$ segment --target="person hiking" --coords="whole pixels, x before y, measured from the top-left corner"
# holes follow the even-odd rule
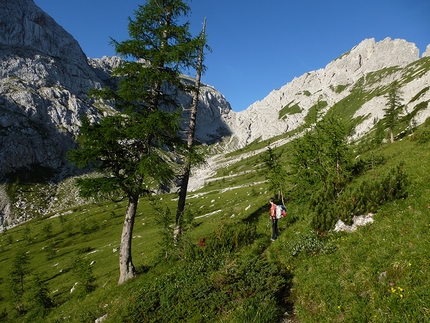
[[[277,224],[278,220],[276,214],[276,205],[273,198],[269,198],[271,199],[269,201],[271,205],[270,208],[270,218],[272,225],[272,234],[271,241],[275,241],[279,235],[278,227]]]

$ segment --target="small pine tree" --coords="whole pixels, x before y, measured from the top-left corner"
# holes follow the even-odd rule
[[[384,125],[382,121],[379,121],[376,125],[375,133],[374,135],[373,142],[374,146],[379,148],[382,144],[385,137],[385,130]]]
[[[80,298],[87,294],[95,290],[96,286],[95,285],[95,279],[91,265],[85,261],[82,257],[78,257],[74,259],[72,266],[74,275],[78,282],[77,286],[77,293]]]
[[[387,98],[386,108],[384,109],[385,113],[384,117],[385,119],[385,127],[388,128],[390,135],[390,139],[391,143],[394,143],[394,130],[397,125],[399,121],[398,117],[401,112],[403,108],[400,87],[399,83],[395,80],[391,85],[387,94],[385,97]]]
[[[161,234],[162,238],[160,244],[159,242],[161,257],[166,261],[171,260],[172,257],[175,250],[175,242],[179,241],[172,239],[174,230],[172,220],[172,215],[170,210],[168,206],[164,207],[158,206],[153,203],[152,205],[154,209],[158,214],[156,220],[158,224],[162,227]],[[179,235],[177,238],[179,239]]]
[[[28,245],[31,244],[31,231],[30,226],[26,225],[28,226],[25,226],[23,234],[23,240],[26,241],[27,246]]]
[[[262,171],[266,177],[269,183],[270,190],[274,192],[282,202],[285,206],[284,195],[286,188],[286,184],[287,172],[284,166],[281,161],[282,151],[276,153],[274,149],[269,145],[266,150],[261,156],[260,160],[263,164]]]
[[[45,235],[47,239],[51,238],[52,234],[52,223],[48,222],[50,223],[46,223],[43,227],[42,230]]]
[[[27,253],[23,250],[19,250],[15,255],[12,266],[9,273],[10,281],[10,290],[16,311],[20,314],[25,314],[25,308],[23,300],[23,296],[25,291],[25,279],[30,271],[28,266],[30,259]]]
[[[46,281],[42,280],[40,276],[37,273],[32,279],[29,291],[29,303],[31,310],[30,316],[40,317],[40,316],[44,317],[48,313],[49,309],[53,307],[53,302],[49,295],[49,290],[47,286]]]

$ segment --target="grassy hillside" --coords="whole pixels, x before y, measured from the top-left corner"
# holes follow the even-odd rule
[[[0,322],[92,322],[107,314],[105,322],[418,322],[430,322],[429,264],[430,189],[428,125],[424,124],[411,136],[376,149],[361,148],[361,157],[369,161],[376,157],[385,160],[362,175],[361,179],[376,179],[402,161],[410,182],[407,198],[379,206],[373,216],[374,222],[352,233],[318,232],[311,229],[309,215],[305,204],[288,199],[288,217],[279,221],[281,237],[270,243],[270,229],[268,217],[268,199],[274,194],[268,190],[264,175],[257,171],[260,162],[258,154],[250,154],[222,169],[200,190],[189,194],[187,202],[187,230],[177,247],[166,237],[170,235],[176,204],[175,195],[163,195],[140,201],[133,239],[133,260],[140,277],[118,287],[118,248],[126,202],[92,204],[67,210],[28,222],[0,235]],[[286,144],[282,158],[288,166],[291,156],[291,144]],[[255,143],[255,150],[263,145]]]

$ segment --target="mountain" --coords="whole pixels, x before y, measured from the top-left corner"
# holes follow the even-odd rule
[[[96,107],[87,94],[89,89],[104,87],[110,85],[109,73],[120,61],[119,57],[87,58],[77,41],[31,0],[1,0],[0,5],[0,179],[0,226],[11,211],[12,200],[5,190],[5,184],[9,175],[18,173],[30,178],[36,174],[41,175],[43,181],[59,182],[74,172],[65,159],[66,152],[75,145],[75,140],[84,114],[91,120],[96,120],[105,114],[113,112],[110,106]],[[230,135],[230,131],[223,121],[223,117],[232,109],[224,96],[211,86],[203,85],[198,115],[200,120],[196,130],[196,139],[202,142],[212,143],[220,140],[222,136]],[[17,197],[16,207],[21,208],[24,220],[28,213],[37,212],[42,213],[46,212],[46,206],[36,210]],[[190,105],[192,99],[190,95],[182,93],[179,99],[185,107]],[[55,199],[56,193],[55,189],[46,197],[50,200]]]
[[[67,150],[72,147],[80,125],[80,121],[84,115],[94,120],[109,112],[110,107],[106,106],[101,110],[95,107],[87,95],[89,89],[103,87],[109,85],[109,73],[119,62],[119,57],[104,57],[100,59],[88,59],[76,40],[31,0],[8,0],[0,2],[0,59],[1,66],[0,77],[0,176],[36,165],[63,172],[67,167],[64,157]],[[222,114],[231,109],[224,96],[210,86],[203,86],[200,116],[201,122],[196,130],[198,139],[205,142],[212,142],[219,139],[219,134],[229,134],[228,128],[224,128],[217,122]],[[180,100],[185,104],[191,103],[191,96],[183,94]]]
[[[86,115],[93,121],[113,111],[109,106],[98,107],[87,95],[89,89],[110,86],[110,71],[121,62],[119,57],[88,58],[74,38],[31,0],[2,0],[0,6],[0,178],[0,221],[13,213],[12,205],[20,209],[24,219],[33,212],[45,213],[52,210],[53,201],[58,199],[58,189],[56,185],[75,173],[65,159],[65,155],[69,148],[74,147],[82,117]],[[233,151],[253,142],[266,139],[292,131],[304,130],[313,123],[311,116],[318,107],[321,113],[332,112],[341,114],[354,120],[355,130],[353,138],[359,138],[369,132],[384,114],[387,86],[395,80],[399,81],[405,107],[404,114],[409,115],[415,124],[421,124],[430,114],[430,45],[421,57],[415,44],[399,39],[386,39],[377,43],[374,39],[366,39],[322,69],[306,73],[270,93],[266,97],[240,112],[234,112],[225,97],[210,85],[202,85],[197,119],[196,140],[209,145],[217,142],[223,151]],[[21,194],[13,198],[4,189],[9,175],[15,173],[31,174],[42,173],[44,181],[50,180],[49,193],[45,193],[47,202],[39,207],[23,201]],[[184,108],[191,105],[191,96],[182,92],[178,97]],[[196,171],[199,183],[204,182],[206,172]],[[212,171],[222,166],[222,162],[211,162]],[[184,76],[184,81],[193,82],[192,78]],[[66,196],[72,199],[71,193]]]
[[[254,103],[244,111],[236,113],[231,113],[228,123],[233,134],[230,141],[234,147],[239,148],[256,140],[260,139],[264,140],[283,133],[294,130],[305,124],[307,115],[318,102],[323,103],[325,113],[341,102],[353,97],[358,89],[365,93],[372,94],[362,98],[361,102],[354,107],[353,119],[364,115],[363,121],[356,127],[356,137],[360,137],[372,129],[374,118],[382,118],[386,101],[383,88],[395,80],[400,81],[406,110],[409,114],[420,107],[415,120],[420,125],[430,114],[429,104],[430,96],[429,86],[430,78],[430,44],[420,59],[418,49],[415,44],[399,39],[392,40],[387,38],[379,42],[372,39],[366,39],[349,51],[328,64],[325,68],[309,72],[291,81],[279,89],[274,90],[262,100]],[[379,89],[379,94],[374,93]],[[419,98],[413,99],[419,94]]]

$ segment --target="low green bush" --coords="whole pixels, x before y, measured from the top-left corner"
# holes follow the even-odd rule
[[[286,253],[288,256],[295,257],[301,254],[311,255],[332,253],[336,250],[336,246],[325,236],[320,235],[315,231],[311,230],[311,231],[299,235],[294,239],[287,242],[285,246]]]
[[[244,252],[244,248],[255,240],[255,228],[248,224],[236,224],[234,225],[222,225],[210,236],[201,240],[196,246],[187,246],[184,252],[185,258],[174,265],[166,272],[157,276],[153,279],[144,281],[131,291],[130,301],[126,307],[108,320],[114,322],[214,322],[218,320],[232,322],[275,322],[283,312],[282,307],[283,294],[287,291],[287,282],[286,273],[281,271],[277,266],[255,252]]]
[[[411,137],[410,140],[418,143],[419,144],[424,144],[430,141],[430,130],[427,129],[423,129],[423,130],[415,132]]]
[[[310,202],[310,209],[312,213],[312,227],[316,229],[327,230],[331,229],[339,218],[346,223],[351,223],[353,216],[363,214],[370,212],[376,212],[377,208],[390,201],[407,197],[408,193],[407,190],[409,183],[408,177],[403,168],[403,164],[400,164],[393,168],[385,175],[365,180],[357,185],[348,187],[338,198],[331,196],[331,192],[324,190],[320,190]]]

